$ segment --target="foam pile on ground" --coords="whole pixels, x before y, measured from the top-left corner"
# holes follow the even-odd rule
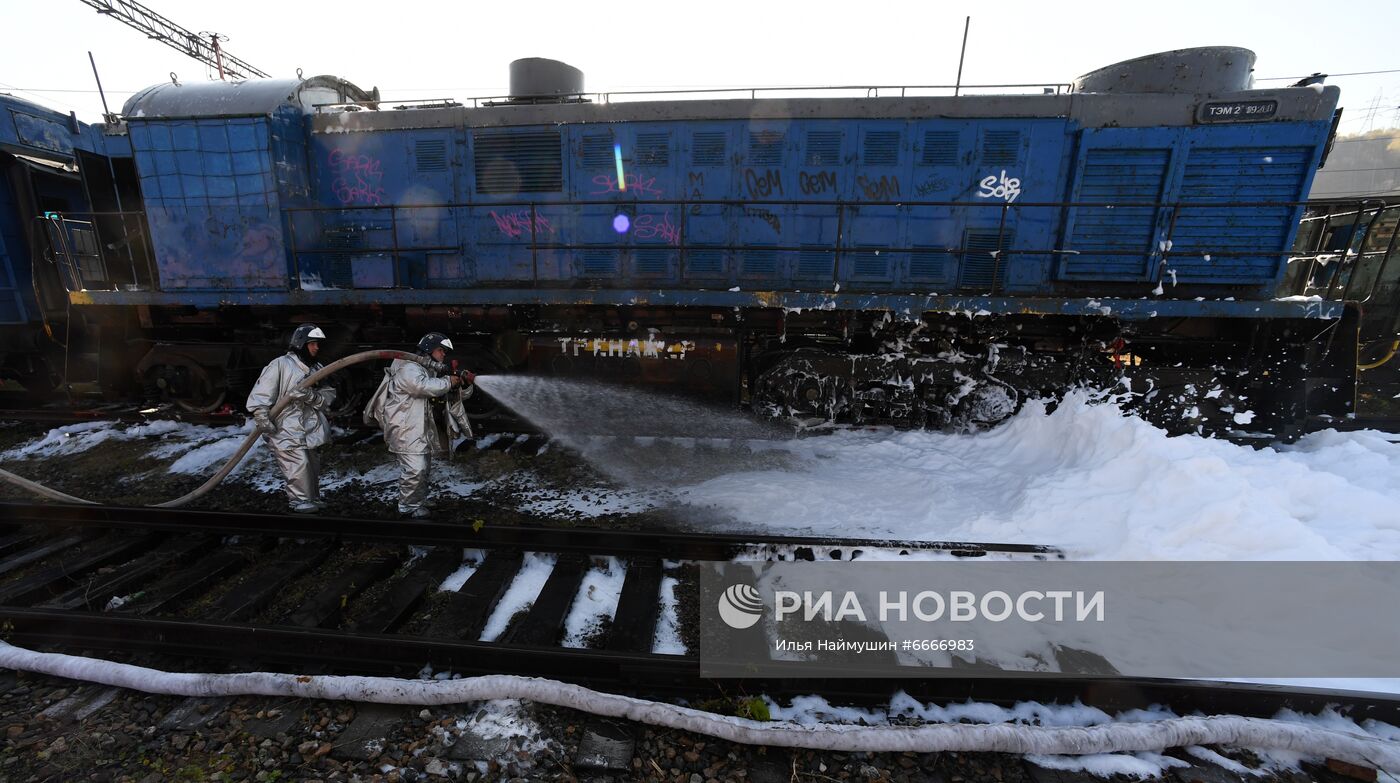
[[[1034,401],[1003,427],[976,434],[850,430],[787,442],[781,447],[793,457],[779,470],[742,471],[719,476],[682,490],[683,498],[738,529],[887,538],[1039,543],[1061,546],[1074,558],[1167,560],[1400,559],[1400,446],[1373,432],[1309,434],[1296,444],[1259,449],[1193,436],[1173,437],[1086,394],[1073,394],[1052,412]]]

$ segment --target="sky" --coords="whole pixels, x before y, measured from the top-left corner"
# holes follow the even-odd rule
[[[956,76],[965,15],[972,15],[963,83],[1064,82],[1095,68],[1157,51],[1203,45],[1237,45],[1256,51],[1258,78],[1389,70],[1397,73],[1329,79],[1342,87],[1347,133],[1400,125],[1400,50],[1393,37],[1400,24],[1400,4],[1393,0],[1335,3],[1178,0],[1170,4],[1111,2],[886,2],[866,0],[854,3],[705,0],[701,3],[579,2],[479,3],[406,0],[377,4],[244,0],[237,2],[147,0],[147,6],[195,32],[216,31],[228,37],[225,50],[276,76],[334,74],[398,100],[501,95],[507,90],[509,61],[535,55],[563,60],[585,71],[587,90],[753,86],[951,84]],[[0,47],[0,90],[97,121],[102,111],[86,52],[92,50],[114,112],[130,93],[177,75],[182,82],[209,79],[212,70],[76,0],[0,0],[4,45]]]

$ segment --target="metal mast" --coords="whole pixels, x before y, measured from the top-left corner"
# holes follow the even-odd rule
[[[221,37],[213,33],[196,34],[139,3],[132,0],[79,0],[102,14],[108,15],[186,55],[218,69],[221,78],[247,79],[255,77],[270,78],[269,74],[222,50],[219,44]]]

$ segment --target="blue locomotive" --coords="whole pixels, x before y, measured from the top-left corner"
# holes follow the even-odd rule
[[[741,93],[657,100],[585,94],[579,71],[550,59],[513,62],[509,97],[392,106],[336,77],[149,87],[101,125],[88,126],[8,97],[0,127],[2,256],[15,300],[0,316],[28,336],[6,341],[6,377],[32,387],[61,376],[73,387],[78,366],[107,394],[156,393],[208,411],[237,399],[281,331],[302,320],[332,322],[338,350],[403,342],[426,327],[449,332],[480,369],[615,377],[663,385],[772,412],[931,426],[995,423],[1030,395],[1051,394],[1078,383],[1128,383],[1146,410],[1174,429],[1290,429],[1312,416],[1353,412],[1357,313],[1338,296],[1277,296],[1291,262],[1305,195],[1334,132],[1335,86],[1253,89],[1251,51],[1218,46],[1162,53],[1110,66],[1039,94],[920,96],[899,89],[846,98]],[[341,399],[354,406],[362,379],[349,376]]]

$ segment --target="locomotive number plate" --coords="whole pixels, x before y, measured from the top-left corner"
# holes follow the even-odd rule
[[[1198,121],[1203,123],[1226,122],[1259,121],[1272,119],[1277,113],[1279,103],[1275,100],[1256,100],[1248,101],[1214,102],[1202,104],[1198,113]]]

